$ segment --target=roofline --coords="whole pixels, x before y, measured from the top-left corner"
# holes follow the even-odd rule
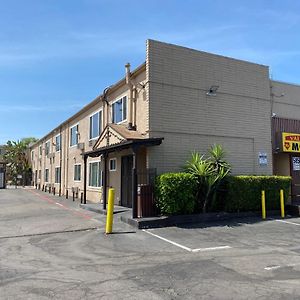
[[[236,58],[219,54],[209,52],[192,48],[180,45],[169,43],[164,42],[157,40],[152,39],[148,39],[147,41],[151,41],[167,45],[184,49],[189,50],[195,52],[199,52],[204,53],[210,55],[219,57],[236,61],[246,63],[263,67],[269,69],[270,66],[268,65],[258,63],[246,60]]]
[[[300,84],[288,82],[277,80],[270,79],[271,82],[282,84],[296,86],[296,87],[300,87]]]
[[[78,117],[79,115],[88,110],[92,107],[99,101],[103,98],[103,94],[100,94],[89,103],[86,105],[81,109],[66,120],[61,123],[56,127],[46,134],[46,135],[41,138],[30,147],[31,148],[35,146],[41,141],[45,139],[50,135],[53,133],[57,133],[58,130],[62,127],[69,123],[74,119]],[[111,94],[124,84],[126,84],[126,77],[124,76],[123,78],[114,84],[110,86],[107,95]],[[144,62],[132,71],[131,74],[134,78],[135,77],[142,73],[146,68],[146,62]]]

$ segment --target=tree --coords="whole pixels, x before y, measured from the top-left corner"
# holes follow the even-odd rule
[[[24,138],[20,140],[14,141],[8,141],[5,148],[6,152],[5,153],[4,158],[7,164],[8,168],[7,178],[11,180],[13,184],[17,185],[18,181],[18,175],[22,175],[22,184],[25,185],[31,175],[31,166],[29,160],[29,150],[28,146],[32,143],[38,140],[34,138],[30,137],[28,138]]]
[[[207,212],[207,209],[212,200],[216,198],[217,192],[224,179],[231,171],[231,167],[225,159],[225,151],[221,145],[215,144],[209,150],[209,156],[206,160],[203,155],[201,155],[197,152],[193,152],[191,158],[187,162],[185,168],[186,172],[190,173],[194,175],[198,178],[198,210],[202,209],[203,213]]]

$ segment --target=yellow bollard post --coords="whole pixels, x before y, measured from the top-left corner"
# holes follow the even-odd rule
[[[107,214],[106,223],[106,234],[108,234],[112,233],[113,222],[113,218],[114,202],[114,189],[112,188],[109,189],[108,200]]]
[[[265,192],[263,189],[261,194],[262,210],[262,219],[266,219],[266,212],[265,197]]]
[[[284,200],[284,192],[282,188],[280,191],[280,201],[281,213],[281,217],[284,218],[285,216]]]

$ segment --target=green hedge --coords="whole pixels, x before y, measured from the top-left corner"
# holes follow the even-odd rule
[[[183,214],[189,214],[194,212],[197,198],[197,179],[193,175],[186,173],[166,173],[161,175],[156,178],[156,185],[155,190],[156,204],[158,208],[162,214],[170,215]]]
[[[250,211],[257,211],[261,210],[261,191],[265,189],[266,201],[266,210],[275,210],[280,208],[279,192],[282,188],[284,191],[285,203],[289,196],[289,192],[290,188],[291,178],[286,176],[229,176],[227,183],[227,194],[225,202],[225,211],[229,212]]]

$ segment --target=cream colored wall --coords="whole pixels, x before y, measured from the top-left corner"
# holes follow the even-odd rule
[[[272,161],[270,113],[271,109],[270,102],[269,79],[268,67],[172,45],[149,40],[147,44],[146,72],[149,83],[149,101],[150,137],[165,137],[161,146],[149,148],[148,163],[149,167],[157,167],[159,173],[169,171],[180,170],[192,151],[196,150],[204,153],[212,143],[221,143],[226,150],[228,159],[233,167],[233,174],[272,174]],[[268,156],[268,166],[258,166],[258,152],[266,152]],[[219,85],[216,96],[207,96],[206,93],[212,85]]]
[[[107,121],[106,110],[103,106],[103,102],[99,100],[96,104],[83,112],[67,124],[63,125],[61,131],[62,136],[61,171],[61,178],[62,196],[68,190],[70,196],[72,193],[72,187],[79,187],[79,194],[83,191],[83,171],[84,165],[82,155],[83,150],[77,149],[77,146],[70,147],[70,130],[73,125],[79,123],[79,143],[84,143],[84,151],[91,151],[93,145],[89,145],[89,119],[92,114],[102,109],[104,126],[111,121],[111,103],[123,96],[129,96],[128,86],[124,84],[113,93],[108,95],[108,100],[110,104],[109,109],[110,112]],[[55,145],[54,147],[55,137],[60,131],[50,133],[31,148],[31,151],[34,151],[34,158],[32,162],[34,174],[36,170],[42,169],[41,179],[37,183],[42,185],[49,184],[55,185],[58,194],[59,184],[54,184],[55,178],[55,167],[60,165],[60,152],[55,152]],[[136,124],[137,122],[137,130],[143,134],[147,134],[149,126],[147,117],[148,103],[145,98],[145,90],[138,86],[138,83],[144,83],[146,77],[145,71],[133,78],[133,84],[137,86],[138,92],[136,101],[137,109]],[[94,202],[100,202],[101,198],[102,188],[88,187],[89,167],[89,162],[101,160],[98,158],[89,158],[87,162],[87,199]],[[120,179],[121,157],[118,155],[118,171],[110,175],[109,179],[116,188],[116,203],[120,200]],[[54,163],[50,163],[50,159],[45,154],[45,142],[50,140],[51,152],[55,154]],[[81,163],[81,182],[74,181],[74,163]],[[44,180],[45,168],[49,168],[49,181],[47,184]],[[38,147],[42,144],[43,148],[43,153],[41,158],[39,158],[38,151]],[[127,120],[124,124],[127,125]],[[41,166],[39,162],[41,160]]]
[[[271,89],[271,98],[273,102],[273,113],[275,113],[277,117],[293,119],[300,119],[300,86],[292,84],[274,81],[270,81]]]

